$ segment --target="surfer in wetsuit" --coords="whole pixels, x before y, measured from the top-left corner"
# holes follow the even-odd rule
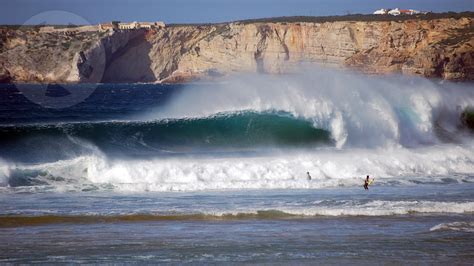
[[[307,172],[307,179],[309,182],[312,178],[309,172]]]
[[[369,176],[368,174],[364,182],[364,189],[367,190],[368,190],[369,182]]]

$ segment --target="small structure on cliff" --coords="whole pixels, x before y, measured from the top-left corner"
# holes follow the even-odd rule
[[[118,28],[121,30],[127,30],[138,29],[139,27],[139,23],[135,21],[134,22],[128,23],[120,23],[118,24]]]
[[[166,27],[165,26],[164,22],[135,22],[137,21],[130,23],[119,23],[118,25],[119,29],[124,30],[143,29],[162,28]]]
[[[113,22],[105,23],[100,24],[100,30],[103,31],[113,30],[117,30],[118,28],[119,21],[111,21]]]
[[[139,24],[139,28],[153,29],[154,28],[163,28],[165,27],[165,23],[160,21],[156,22],[140,22]]]
[[[401,15],[402,14],[409,15],[413,15],[423,13],[417,10],[409,9],[407,10],[400,10]]]

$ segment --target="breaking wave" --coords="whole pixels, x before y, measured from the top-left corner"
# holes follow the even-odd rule
[[[113,189],[123,191],[180,191],[234,189],[309,188],[360,185],[360,177],[369,174],[379,177],[377,184],[389,184],[423,182],[471,182],[474,171],[474,149],[471,135],[463,127],[460,118],[464,109],[474,105],[474,90],[465,84],[441,83],[420,78],[394,77],[369,77],[333,70],[314,69],[290,76],[250,75],[237,76],[217,85],[195,84],[181,90],[154,111],[123,121],[61,123],[57,124],[0,125],[0,185],[12,188],[51,187],[55,190],[80,190]],[[310,172],[315,182],[306,181],[306,172]]]
[[[315,68],[317,69],[302,70],[300,74],[286,76],[242,75],[231,78],[226,82],[213,86],[191,85],[169,103],[146,116],[145,119],[205,117],[224,112],[230,113],[245,110],[260,112],[275,110],[289,113],[312,123],[315,128],[327,130],[338,148],[352,147],[371,148],[399,145],[406,147],[435,144],[440,142],[460,140],[461,114],[466,107],[474,106],[474,92],[468,84],[441,83],[425,79],[393,76],[389,77],[368,77],[347,72]]]
[[[53,124],[0,126],[0,143],[2,154],[10,154],[16,157],[21,149],[30,154],[42,146],[60,142],[63,148],[51,151],[60,154],[61,150],[78,151],[85,150],[84,142],[94,146],[104,152],[136,153],[155,152],[159,153],[204,150],[220,150],[232,148],[233,151],[249,148],[269,146],[276,147],[292,147],[303,146],[307,148],[319,144],[331,145],[330,133],[322,129],[314,128],[311,123],[305,120],[296,118],[287,113],[277,112],[268,112],[260,113],[243,111],[235,113],[226,114],[220,113],[212,116],[199,118],[167,119],[144,122],[138,121],[126,121],[67,123]]]

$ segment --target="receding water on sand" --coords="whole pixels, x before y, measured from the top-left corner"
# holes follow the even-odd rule
[[[409,186],[373,186],[369,193],[360,188],[333,188],[313,190],[259,190],[212,192],[106,193],[63,193],[1,194],[0,238],[1,262],[67,262],[130,262],[134,261],[151,262],[287,262],[314,263],[314,258],[326,263],[358,263],[383,261],[397,263],[437,263],[448,262],[469,263],[472,259],[473,223],[473,183]]]

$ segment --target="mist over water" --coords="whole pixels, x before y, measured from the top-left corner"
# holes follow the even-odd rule
[[[398,145],[410,147],[419,145],[439,143],[440,139],[437,132],[456,139],[459,132],[461,113],[465,107],[474,105],[474,95],[473,84],[453,83],[406,76],[369,76],[338,70],[313,67],[306,67],[299,70],[297,74],[277,76],[260,74],[236,75],[215,86],[189,85],[183,93],[168,104],[144,118],[148,119],[189,118],[212,116],[221,112],[229,113],[250,110],[259,112],[272,111],[284,111],[311,122],[315,128],[330,130],[338,148],[349,147],[362,147],[369,148]]]

